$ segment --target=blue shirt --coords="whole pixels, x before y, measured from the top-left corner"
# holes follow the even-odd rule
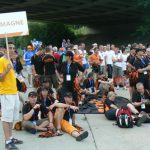
[[[24,55],[25,66],[30,65],[31,65],[31,59],[34,54],[34,51],[26,51]]]

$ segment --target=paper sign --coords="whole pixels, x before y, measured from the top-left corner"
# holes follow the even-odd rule
[[[8,13],[1,13],[0,16],[0,38],[5,38],[7,34],[7,38],[8,37],[20,36],[29,35],[28,25],[27,20],[26,12],[24,11],[20,12],[16,12]]]

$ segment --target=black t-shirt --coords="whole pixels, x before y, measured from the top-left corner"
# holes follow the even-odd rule
[[[56,99],[52,97],[48,97],[44,100],[45,99],[38,99],[38,103],[42,105],[42,106],[47,108],[48,107],[53,104],[54,104],[55,100]],[[47,112],[46,114],[43,110],[41,113],[41,118],[47,118]],[[56,109],[55,108],[51,111],[54,112],[55,112]]]
[[[45,68],[45,75],[51,75],[55,74],[56,67],[55,66],[56,60],[52,55],[48,54],[46,54],[43,59],[44,64]]]
[[[150,100],[150,95],[148,90],[145,90],[143,95],[142,95],[138,92],[137,91],[133,92],[132,98],[132,102],[141,102],[141,99],[146,99]],[[150,113],[150,105],[145,105],[146,107],[146,109],[142,109],[141,106],[137,107],[136,107],[139,111],[143,111],[148,112]]]
[[[31,64],[35,66],[35,70],[38,75],[43,75],[44,73],[44,64],[42,60],[42,57],[35,54],[35,55],[31,57]]]
[[[90,93],[91,92],[95,92],[94,91],[95,84],[93,78],[92,80],[88,79],[85,79],[83,84],[86,89],[91,89]]]
[[[135,59],[135,57],[131,55],[130,54],[127,58],[127,62],[131,64],[133,66]]]
[[[63,75],[64,80],[63,84],[63,88],[64,86],[67,90],[68,91],[73,91],[74,89],[74,81],[78,72],[79,69],[81,72],[84,72],[84,68],[78,63],[74,62],[72,62],[69,66],[68,68],[68,63],[66,62],[64,62],[61,67],[61,70],[60,71]],[[68,74],[69,75],[71,76],[71,80],[69,81],[66,80]]]
[[[143,59],[141,59],[141,60],[137,58],[134,62],[134,66],[138,71],[138,69],[142,69],[148,66],[147,62]],[[139,73],[140,76],[148,76],[148,72],[147,74],[144,74],[144,71],[143,73]]]
[[[75,114],[74,110],[70,109],[66,109],[65,113],[64,114],[64,118],[63,119],[67,121],[69,121],[69,119],[72,119],[74,114]]]
[[[40,108],[35,110],[34,111],[33,115],[32,116],[29,120],[30,121],[35,121],[39,120],[38,115],[40,110],[42,114],[43,113],[46,114],[50,111],[45,107],[46,106],[40,105]],[[33,108],[29,102],[27,103],[23,106],[23,112],[22,110],[23,114],[24,115],[30,112],[32,110],[30,109],[34,109]],[[38,102],[37,104],[39,104]]]
[[[110,110],[111,108],[112,103],[114,106],[115,104],[115,103],[109,99],[108,98],[105,100],[105,104],[109,107]]]

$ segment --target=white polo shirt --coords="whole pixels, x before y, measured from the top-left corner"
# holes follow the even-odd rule
[[[111,51],[106,51],[105,54],[106,64],[109,65],[107,64],[113,65],[113,61],[112,60],[115,54],[113,50],[109,50]]]

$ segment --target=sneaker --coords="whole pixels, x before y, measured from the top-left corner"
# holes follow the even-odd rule
[[[81,141],[86,138],[88,137],[88,132],[86,131],[84,132],[77,137],[76,136],[76,141]]]
[[[23,141],[13,138],[13,139],[10,140],[15,144],[23,144]]]
[[[147,117],[146,115],[141,116],[143,117],[139,117],[136,123],[136,126],[139,127],[143,124],[141,123],[144,123],[146,121]]]
[[[17,148],[16,146],[13,142],[9,142],[11,143],[5,144],[5,148],[9,150],[16,149],[14,150],[18,150],[18,146]]]

